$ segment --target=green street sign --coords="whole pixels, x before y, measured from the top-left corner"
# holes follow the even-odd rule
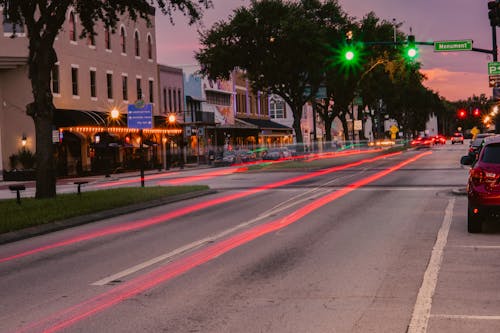
[[[442,41],[438,41],[434,42],[434,51],[437,52],[442,52],[463,51],[471,51],[472,49],[472,45],[473,41],[469,39],[470,40],[462,40]]]
[[[500,75],[500,62],[489,62],[488,65],[488,75]]]

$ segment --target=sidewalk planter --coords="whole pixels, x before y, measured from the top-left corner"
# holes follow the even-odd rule
[[[35,170],[33,169],[30,169],[26,170],[19,170],[3,171],[3,180],[6,181],[27,181],[34,180],[36,179]]]

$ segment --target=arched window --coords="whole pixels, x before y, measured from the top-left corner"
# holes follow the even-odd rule
[[[105,31],[105,46],[107,50],[111,50],[111,33],[109,28],[106,28]]]
[[[77,36],[76,27],[75,16],[73,12],[71,11],[69,15],[69,28],[70,40],[72,41],[76,41],[76,34]]]
[[[147,45],[148,59],[153,59],[153,51],[152,40],[151,35],[148,34],[147,39]]]
[[[120,30],[120,34],[121,48],[122,53],[126,53],[126,35],[125,28],[122,26]]]
[[[140,57],[140,47],[139,32],[136,30],[134,34],[135,51],[135,55],[136,57]]]

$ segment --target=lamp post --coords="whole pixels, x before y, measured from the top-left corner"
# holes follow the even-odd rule
[[[169,170],[171,165],[171,149],[172,139],[173,137],[182,133],[182,129],[180,129],[177,123],[177,119],[175,114],[170,114],[167,119],[167,135],[169,139],[167,146],[166,155],[166,169]],[[181,161],[180,163],[182,169],[183,167],[183,162],[182,149],[181,152]]]
[[[119,111],[116,107],[111,110],[106,122],[106,131],[108,135],[109,138],[110,136],[109,131],[109,127],[110,123],[111,121],[111,123],[119,119],[120,115]],[[106,173],[105,177],[110,177],[111,169],[111,154],[109,144],[109,142],[108,142],[105,149],[106,153]]]

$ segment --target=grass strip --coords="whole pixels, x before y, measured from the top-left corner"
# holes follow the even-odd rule
[[[163,186],[151,187],[137,187],[117,188],[104,190],[83,192],[79,195],[75,193],[71,194],[59,194],[54,198],[46,199],[22,198],[20,206],[15,199],[0,200],[0,233],[4,233],[74,217],[125,206],[136,203],[145,202],[195,191],[207,190],[210,187],[202,185],[194,185],[192,186],[173,186],[167,187]]]

